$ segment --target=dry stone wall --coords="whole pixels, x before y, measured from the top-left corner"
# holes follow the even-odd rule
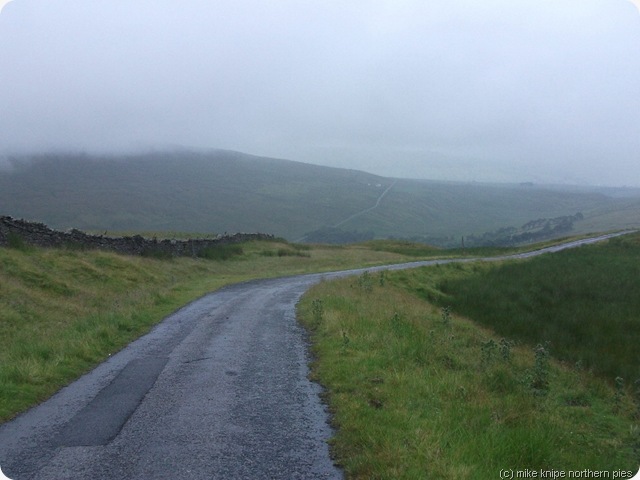
[[[137,235],[129,237],[114,237],[95,235],[90,235],[75,229],[65,232],[53,230],[41,223],[15,219],[9,216],[0,216],[0,246],[9,246],[14,242],[35,246],[49,248],[63,248],[98,249],[131,255],[184,256],[199,256],[204,250],[222,245],[239,243],[255,240],[267,240],[274,239],[273,235],[263,234],[246,234],[242,233],[220,236],[214,239],[165,240],[150,239]]]

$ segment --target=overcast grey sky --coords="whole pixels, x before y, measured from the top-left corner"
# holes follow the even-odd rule
[[[620,185],[640,185],[640,13],[630,0],[270,0],[13,0],[0,12],[0,152],[39,152],[49,149],[105,151],[174,147],[220,148],[404,177],[486,181],[522,181]]]

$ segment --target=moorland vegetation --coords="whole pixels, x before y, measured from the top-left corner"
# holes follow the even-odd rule
[[[351,243],[371,239],[397,238],[446,247],[460,247],[464,236],[467,246],[529,242],[597,231],[623,229],[640,224],[640,190],[517,184],[487,184],[386,178],[359,171],[326,167],[225,151],[198,152],[180,151],[117,156],[59,154],[37,155],[9,158],[9,167],[0,168],[0,214],[42,222],[57,229],[75,228],[99,234],[126,231],[168,231],[225,233],[264,232],[293,241],[307,241],[311,243]],[[534,229],[532,223],[545,221]]]

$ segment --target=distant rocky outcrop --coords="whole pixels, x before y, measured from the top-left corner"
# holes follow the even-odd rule
[[[0,216],[0,246],[6,247],[18,244],[49,248],[97,249],[132,255],[144,255],[164,257],[191,256],[201,256],[205,250],[218,247],[222,245],[235,244],[255,240],[273,240],[273,235],[257,233],[253,234],[239,233],[231,235],[220,235],[216,238],[206,239],[173,240],[165,239],[161,240],[145,238],[139,235],[120,237],[113,237],[98,235],[90,235],[76,229],[64,232],[54,230],[41,223],[15,219],[9,216]]]

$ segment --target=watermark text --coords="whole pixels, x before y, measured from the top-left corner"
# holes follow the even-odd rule
[[[539,469],[504,469],[500,471],[500,478],[512,480],[519,479],[612,479],[629,479],[633,478],[636,472],[625,470],[593,470],[589,469],[575,470]]]

